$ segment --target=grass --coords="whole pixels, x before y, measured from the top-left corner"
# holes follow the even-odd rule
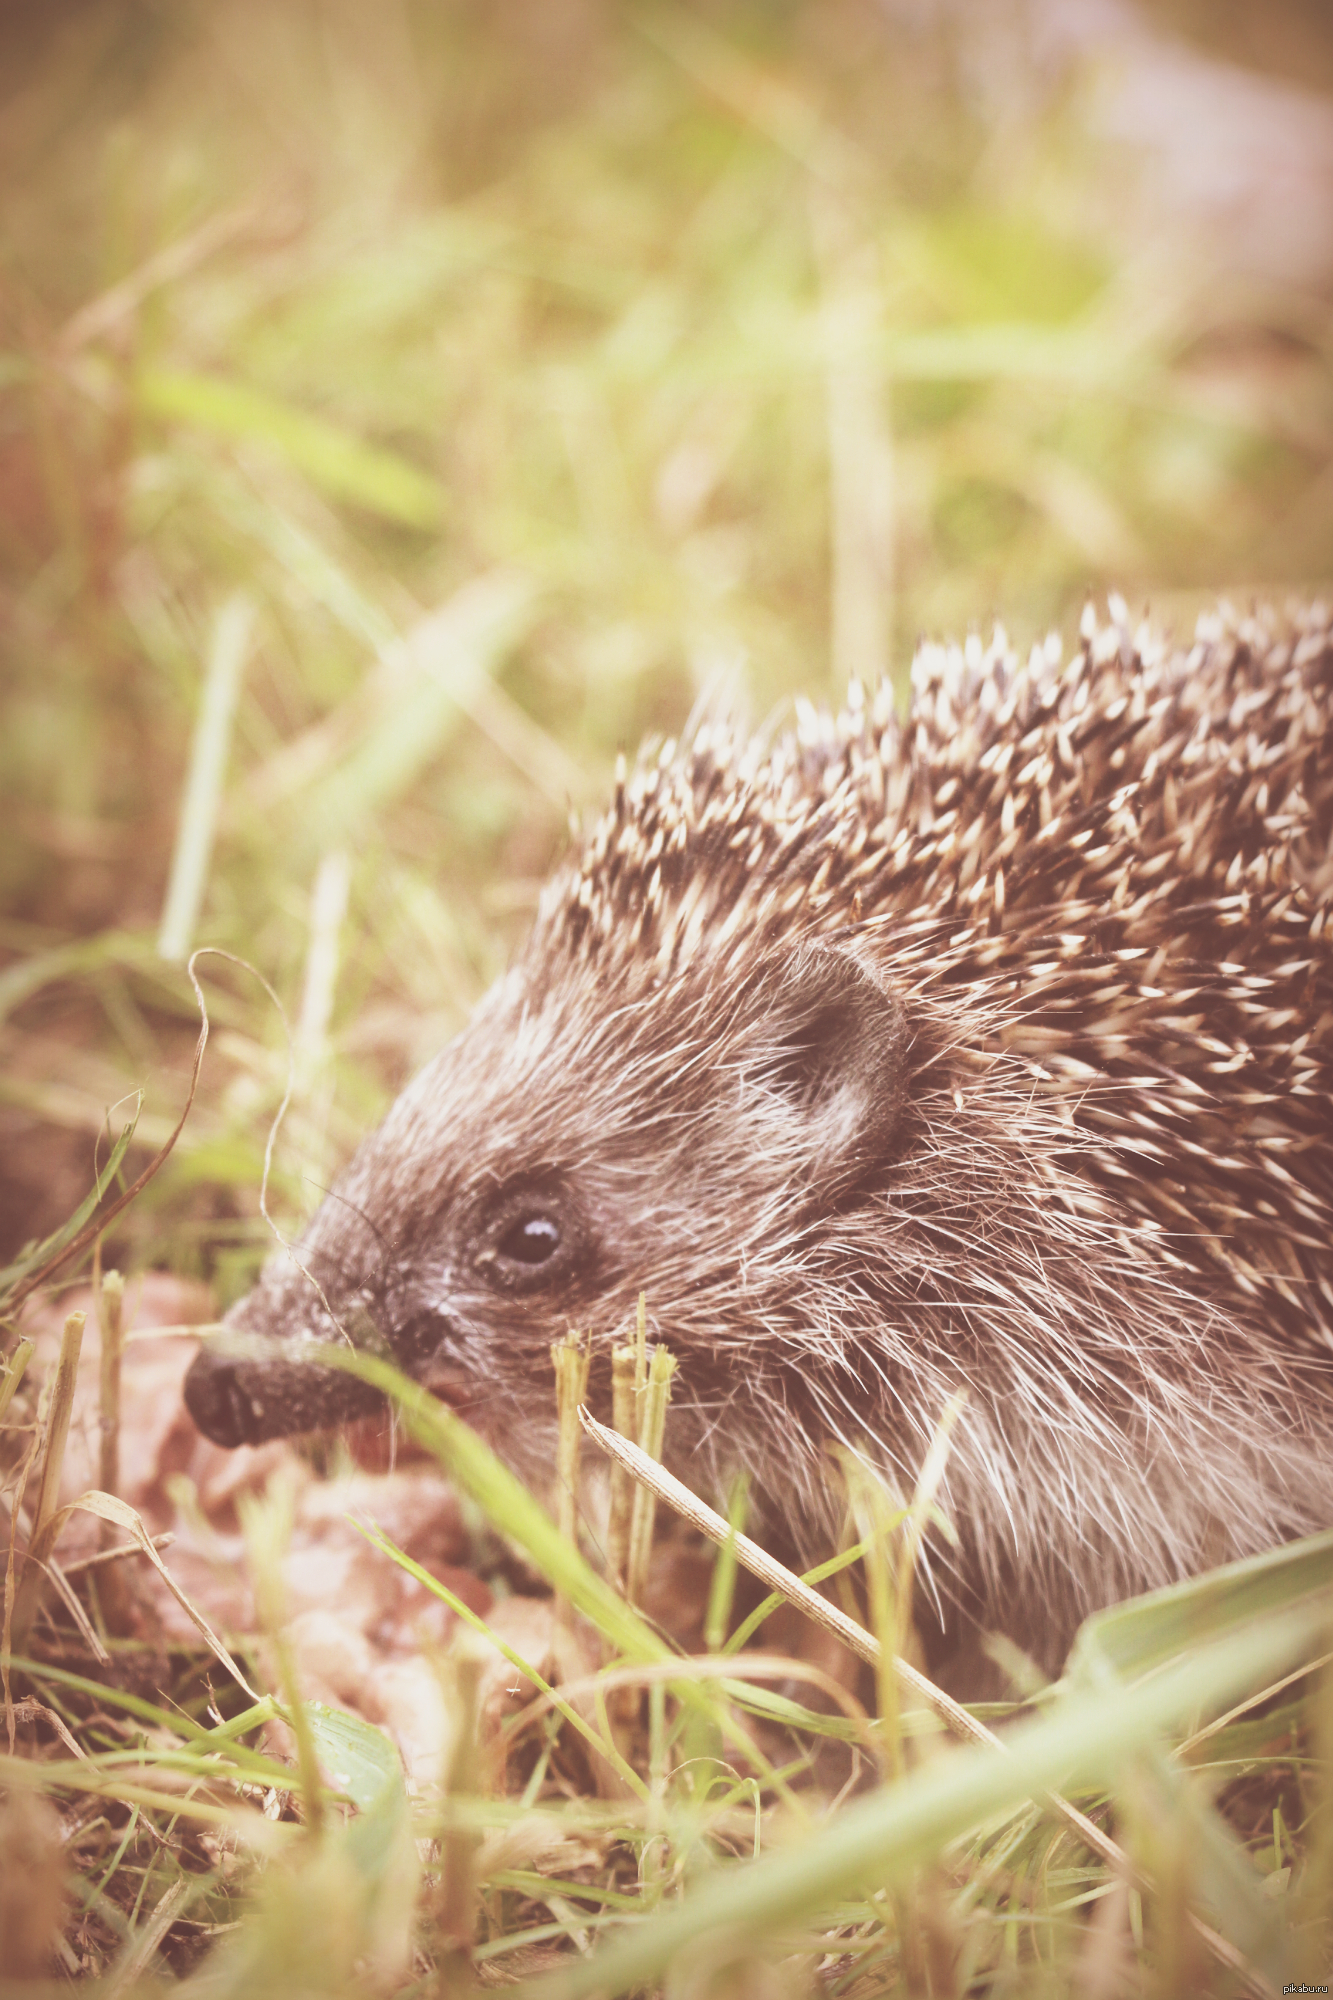
[[[1309,1679],[1329,1631],[1333,1533],[1088,1621],[1065,1680],[1001,1746],[944,1750],[917,1709],[901,1718],[910,1753],[893,1780],[838,1803],[794,1784],[821,1734],[877,1752],[877,1731],[849,1697],[850,1726],[763,1688],[773,1669],[762,1654],[681,1660],[464,1424],[381,1361],[343,1358],[360,1375],[392,1390],[407,1428],[583,1618],[586,1671],[555,1690],[510,1648],[512,1665],[547,1698],[540,1753],[519,1741],[543,1715],[521,1709],[485,1743],[489,1783],[476,1768],[476,1667],[464,1641],[442,1662],[455,1729],[436,1791],[409,1799],[392,1745],[367,1722],[302,1700],[286,1639],[280,1557],[291,1519],[280,1487],[245,1509],[246,1540],[279,1693],[260,1698],[222,1648],[218,1656],[241,1692],[211,1689],[187,1655],[166,1702],[66,1668],[49,1650],[10,1660],[27,1746],[0,1758],[0,1844],[44,1854],[47,1873],[67,1879],[84,1958],[114,1994],[142,1991],[160,1948],[195,1995],[465,1991],[506,1959],[534,2000],[644,1990],[707,1994],[739,1990],[847,1993],[1268,1992],[1327,1963],[1333,1808],[1327,1748],[1333,1678]],[[1212,1799],[1220,1783],[1259,1776],[1282,1781],[1270,1821],[1248,1851]],[[1054,1786],[1112,1814],[1126,1857],[1110,1871],[1047,1798]],[[16,1934],[27,1908],[9,1899],[5,1946],[11,1978],[41,1970]],[[277,1717],[289,1725],[296,1752],[286,1763],[251,1740]],[[54,1484],[62,1433],[54,1404],[40,1488]],[[613,1709],[621,1690],[647,1684],[648,1713]],[[1117,1984],[1135,1945],[1146,1986]],[[33,1816],[42,1795],[62,1801],[64,1823]],[[477,1623],[425,1569],[396,1558]],[[543,1967],[542,1948],[559,1941],[576,1947]],[[1089,1905],[1105,1901],[1111,1921],[1084,1921]]]
[[[851,674],[904,676],[915,635],[1006,624],[1025,643],[1109,587],[1185,621],[1209,596],[1318,588],[1333,572],[1333,328],[1320,297],[1206,260],[1189,225],[1150,234],[1126,162],[1093,142],[1079,79],[996,109],[949,25],[914,33],[867,1],[630,10],[561,5],[89,5],[5,26],[0,251],[0,764],[0,1154],[1,1260],[73,1240],[88,1189],[137,1176],[186,1103],[199,1017],[182,962],[203,943],[249,960],[293,1022],[296,1093],[273,1160],[274,1212],[295,1227],[358,1137],[503,967],[574,812],[598,803],[618,752],[679,727],[709,689],[763,721],[800,693],[835,700]],[[1184,1992],[1199,1972],[1185,1903],[1198,1894],[1272,1977],[1316,1950],[1319,1884],[1329,1879],[1329,1695],[1298,1684],[1173,1760],[1168,1747],[1319,1643],[1278,1616],[1310,1579],[1293,1568],[1253,1585],[1263,1617],[1248,1637],[1188,1592],[1137,1631],[1110,1618],[1004,1766],[916,1746],[900,1783],[845,1806],[810,1840],[812,1801],[778,1769],[835,1728],[765,1687],[673,1679],[619,1724],[615,1691],[513,1729],[488,1792],[461,1752],[435,1804],[408,1800],[377,1736],[311,1715],[317,1760],[347,1780],[340,1798],[255,1747],[271,1701],[205,1691],[205,1655],[173,1654],[162,1701],[51,1659],[24,1672],[24,1754],[5,1763],[0,1910],[19,1855],[59,1857],[92,1970],[114,1993],[146,1992],[172,1968],[206,1991],[439,1991],[534,1965],[551,1943],[608,1941],[627,1981],[704,1994],[829,1992]],[[285,1028],[259,980],[217,956],[200,962],[215,1029],[192,1112],[167,1163],[112,1225],[106,1260],[206,1278],[218,1312],[247,1285],[270,1240],[257,1203],[270,1124],[289,1078]],[[1029,1801],[1059,1771],[1088,1805],[1108,1793],[1148,1895]],[[641,1632],[594,1605],[549,1523],[542,1573],[601,1628],[605,1657],[667,1674]],[[9,1478],[35,1410],[13,1341],[0,1394]],[[538,1531],[514,1494],[485,1490],[501,1534]],[[447,1667],[465,1741],[469,1666]],[[726,1632],[725,1558],[709,1630]],[[719,1925],[745,1963],[725,1970]]]

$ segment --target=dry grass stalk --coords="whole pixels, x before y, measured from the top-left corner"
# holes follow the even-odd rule
[[[0,1421],[4,1417],[22,1381],[28,1363],[34,1350],[34,1342],[25,1336],[17,1344],[0,1381]]]
[[[126,1331],[124,1320],[124,1276],[119,1270],[100,1272],[100,1238],[94,1255],[94,1293],[100,1336],[99,1414],[99,1488],[103,1492],[119,1498],[122,1373]],[[94,1595],[108,1630],[124,1637],[134,1631],[136,1621],[129,1574],[115,1564],[100,1571]],[[104,1556],[120,1553],[114,1541],[114,1523],[104,1517],[99,1526],[99,1546]]]
[[[557,1517],[562,1534],[571,1541],[577,1541],[578,1501],[578,1480],[581,1440],[578,1410],[586,1392],[590,1355],[577,1332],[571,1328],[562,1342],[552,1344],[550,1351],[555,1372],[559,1429],[557,1456]]]
[[[182,1874],[170,1882],[141,1926],[128,1942],[102,1991],[107,2000],[120,2000],[120,1996],[130,1993],[147,1971],[172,1925],[183,1912],[182,1905],[188,1903],[192,1886],[190,1876]]]
[[[39,1606],[46,1575],[45,1566],[61,1524],[56,1508],[86,1316],[82,1311],[70,1313],[65,1322],[58,1361],[51,1388],[33,1526],[14,1605],[9,1641],[14,1650],[24,1651]]]
[[[586,1392],[591,1351],[572,1327],[561,1343],[553,1343],[550,1350],[555,1373],[558,1420],[556,1491],[557,1519],[562,1535],[577,1547],[579,1502],[579,1470],[581,1435],[578,1413]],[[568,1633],[572,1624],[572,1611],[567,1599],[561,1594],[557,1599],[557,1622],[562,1632]]]
[[[608,1536],[608,1565],[612,1581],[624,1589],[626,1583],[635,1483],[629,1471],[618,1462],[613,1462],[611,1472]],[[612,1350],[612,1426],[621,1435],[635,1440],[636,1350],[633,1345],[619,1345]]]
[[[103,1492],[119,1495],[120,1466],[119,1459],[121,1400],[121,1376],[124,1348],[123,1302],[124,1298],[124,1277],[118,1270],[105,1272],[96,1292],[100,1337],[100,1382],[99,1415],[100,1422],[99,1487]]]
[[[639,1447],[653,1462],[662,1460],[667,1406],[670,1399],[671,1381],[677,1367],[676,1358],[660,1345],[653,1348],[648,1365],[646,1384],[640,1405]],[[641,1599],[650,1560],[654,1528],[656,1499],[652,1489],[640,1481],[634,1496],[627,1579],[627,1592],[631,1602],[638,1603]]]

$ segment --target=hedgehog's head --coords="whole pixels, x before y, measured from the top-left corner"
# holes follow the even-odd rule
[[[645,1291],[654,1332],[682,1355],[682,1396],[699,1421],[676,1426],[677,1442],[703,1439],[722,1400],[745,1399],[744,1363],[721,1364],[726,1341],[747,1318],[773,1326],[772,1274],[781,1273],[793,1330],[800,1322],[800,1295],[856,1206],[885,1181],[901,1143],[910,1045],[903,1003],[853,952],[816,940],[755,953],[752,939],[740,965],[704,952],[673,977],[630,961],[535,952],[495,990],[468,1028],[414,1080],[317,1212],[294,1254],[279,1254],[229,1319],[240,1332],[291,1341],[290,1359],[256,1359],[205,1348],[188,1375],[186,1401],[203,1432],[228,1446],[326,1425],[375,1406],[372,1394],[354,1378],[301,1361],[301,1345],[343,1337],[379,1349],[457,1405],[524,1472],[550,1467],[554,1417],[548,1347],[572,1325],[609,1344]]]

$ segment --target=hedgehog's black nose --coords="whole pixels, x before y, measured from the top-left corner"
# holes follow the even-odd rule
[[[327,1428],[378,1409],[382,1401],[377,1392],[349,1375],[298,1360],[252,1360],[207,1346],[200,1351],[187,1374],[183,1390],[186,1407],[199,1430],[212,1441],[227,1448],[258,1443],[304,1431]]]
[[[244,1443],[257,1443],[270,1436],[282,1434],[283,1425],[271,1430],[264,1420],[274,1414],[265,1407],[266,1398],[257,1400],[248,1392],[244,1378],[255,1373],[254,1365],[204,1348],[197,1356],[185,1378],[184,1397],[188,1411],[199,1430],[210,1440],[229,1449]]]

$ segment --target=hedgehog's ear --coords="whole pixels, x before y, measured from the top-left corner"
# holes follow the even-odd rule
[[[795,1143],[806,1156],[807,1172],[823,1188],[872,1169],[890,1156],[899,1130],[905,1097],[907,1023],[901,999],[881,985],[856,958],[825,946],[805,945],[786,958],[770,962],[760,986],[763,1008],[747,1070],[749,1078],[788,1106],[793,1116]]]

